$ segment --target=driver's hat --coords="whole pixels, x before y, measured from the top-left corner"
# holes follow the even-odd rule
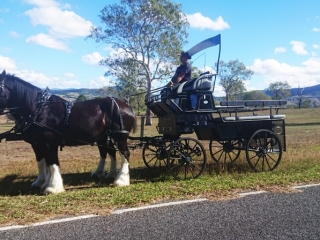
[[[187,58],[187,59],[191,59],[191,57],[189,53],[187,52],[182,51],[180,55],[181,56],[183,56]]]

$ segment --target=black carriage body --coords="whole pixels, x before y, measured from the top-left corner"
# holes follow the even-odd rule
[[[285,152],[286,148],[285,129],[285,115],[278,115],[278,109],[285,105],[287,101],[225,101],[220,103],[220,106],[215,106],[213,94],[207,85],[206,89],[194,87],[187,92],[182,90],[184,85],[182,85],[173,90],[169,89],[162,90],[160,94],[154,95],[146,101],[147,105],[153,113],[157,115],[159,120],[157,129],[160,134],[178,137],[183,134],[190,134],[195,132],[199,140],[227,141],[236,140],[245,142],[257,131],[262,129],[271,131],[277,135]],[[263,110],[269,110],[269,115],[259,115],[255,112]],[[205,78],[200,78],[203,83],[211,78],[205,75]],[[193,86],[202,86],[204,85],[193,83]],[[275,110],[274,115],[271,110]]]
[[[194,128],[195,131],[199,140],[206,140],[223,141],[238,140],[241,142],[245,142],[257,131],[262,129],[269,130],[273,132],[278,136],[284,151],[286,150],[285,127],[285,119],[277,119],[255,120],[242,120],[238,121],[226,122],[219,118],[216,118],[206,126],[199,125]]]

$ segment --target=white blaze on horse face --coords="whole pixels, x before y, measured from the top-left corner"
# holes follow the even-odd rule
[[[96,169],[92,174],[92,176],[97,177],[99,177],[100,178],[105,176],[105,171],[106,159],[101,157],[100,156],[100,160]]]
[[[31,187],[35,187],[40,188],[44,183],[46,179],[47,171],[45,160],[43,157],[41,160],[37,162],[38,170],[38,177],[36,181],[31,184]]]
[[[110,156],[111,161],[110,166],[110,170],[108,174],[106,175],[106,179],[115,179],[117,175],[117,164],[116,159],[112,156]]]
[[[49,174],[51,175],[48,186],[47,187],[44,191],[45,194],[54,194],[59,193],[65,191],[63,184],[62,176],[61,175],[59,166],[55,164],[49,166]]]
[[[114,185],[117,186],[129,186],[130,184],[129,166],[129,163],[127,159],[120,153],[122,161],[121,163],[121,167],[119,172],[114,182]]]

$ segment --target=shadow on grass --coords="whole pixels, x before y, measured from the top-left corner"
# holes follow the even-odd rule
[[[0,196],[7,196],[30,195],[42,195],[42,194],[39,188],[32,188],[31,185],[37,178],[37,176],[29,176],[25,177],[14,174],[8,175],[1,179],[0,180]],[[62,175],[64,183],[66,189],[79,189],[90,188],[105,187],[111,185],[113,181],[102,178],[92,177],[90,172],[85,173],[76,173],[64,174]],[[160,168],[151,170],[147,168],[135,168],[130,170],[131,183],[145,182],[150,181],[152,182],[163,181],[170,178],[166,168]]]
[[[8,175],[1,179],[0,180],[0,196],[36,195],[42,195],[40,189],[36,188],[31,188],[31,184],[37,179],[37,176],[22,177],[17,175]],[[113,181],[108,180],[101,178],[92,177],[90,172],[85,173],[76,173],[64,174],[62,175],[66,189],[68,190],[106,187],[112,185]],[[144,167],[130,169],[131,184],[143,182],[161,182],[168,181],[173,179],[166,167],[161,167],[151,169]],[[223,173],[244,173],[252,171],[247,164],[239,163],[228,164],[208,163],[206,168],[203,174],[215,176],[215,175]]]

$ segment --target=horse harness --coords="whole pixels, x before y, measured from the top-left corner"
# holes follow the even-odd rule
[[[21,132],[21,133],[28,129],[33,124],[46,129],[62,137],[60,145],[60,151],[64,147],[66,143],[65,132],[72,109],[74,103],[67,101],[63,102],[65,106],[65,114],[63,127],[61,131],[57,131],[56,129],[49,127],[38,122],[36,120],[42,108],[46,105],[54,103],[63,103],[61,102],[56,102],[50,101],[51,94],[49,88],[46,88],[39,96],[37,104],[37,108],[35,112],[26,119],[21,119],[21,121],[17,122],[14,128],[15,133]],[[106,139],[106,146],[109,147],[110,136],[113,134],[129,134],[130,131],[124,130],[123,117],[120,110],[118,103],[116,102],[115,98],[111,97],[111,108],[109,118],[109,120],[106,125],[105,135]],[[114,110],[115,106],[119,115],[120,130],[112,129],[113,120],[114,116]],[[77,141],[92,145],[92,143],[85,142],[79,139],[76,139]],[[19,127],[19,123],[23,123],[20,125]]]
[[[129,134],[129,131],[125,130],[124,129],[123,122],[123,118],[118,104],[112,96],[111,99],[111,108],[109,120],[107,124],[106,133],[107,140],[106,145],[108,147],[109,147],[109,143],[111,138],[110,137],[112,133],[118,134],[116,133],[125,134]],[[113,117],[114,107],[115,105],[117,108],[117,112],[119,112],[119,116],[120,128],[119,130],[111,130],[112,125],[113,121]]]

